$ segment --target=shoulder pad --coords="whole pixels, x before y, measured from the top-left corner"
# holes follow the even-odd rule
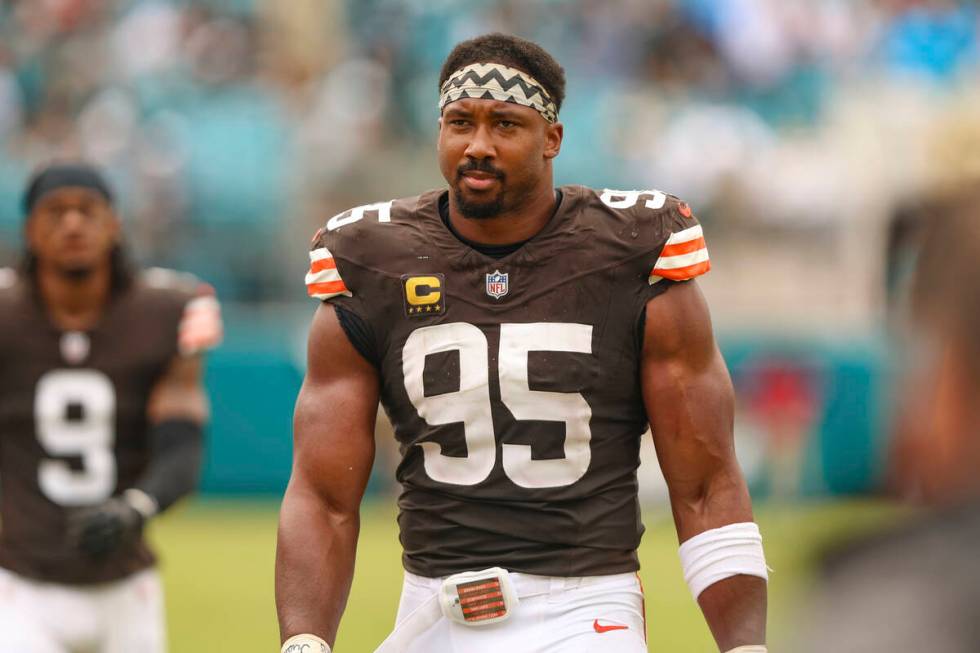
[[[701,225],[688,204],[673,195],[667,195],[664,219],[668,235],[648,280],[651,285],[663,279],[674,281],[685,281],[707,273],[711,267],[709,255]]]
[[[419,200],[417,196],[359,206],[340,213],[330,218],[316,233],[313,237],[309,254],[310,264],[305,280],[308,295],[319,300],[326,300],[339,296],[351,297],[352,293],[342,277],[338,265],[338,259],[348,261],[368,257],[382,249],[381,243],[390,238],[397,238],[396,230],[389,231],[395,222],[402,222],[413,215]]]
[[[374,219],[379,223],[390,223],[395,200],[390,200],[385,202],[381,202],[358,206],[340,213],[330,218],[325,224],[322,230],[331,232],[351,224],[359,222],[367,217]]]
[[[193,355],[215,347],[223,340],[223,325],[220,306],[212,286],[190,273],[165,268],[153,267],[141,271],[140,279],[148,288],[175,293],[184,304],[178,328],[178,348],[182,355]]]
[[[599,200],[607,207],[613,209],[634,222],[635,226],[630,235],[636,239],[636,245],[658,255],[648,273],[648,280],[651,285],[661,280],[686,281],[710,271],[710,261],[701,225],[688,204],[675,196],[656,190],[618,190],[606,189],[601,192],[596,191]]]
[[[657,190],[624,190],[604,189],[600,192],[595,190],[601,202],[610,208],[625,211],[638,208],[641,212],[645,210],[659,210],[665,207],[669,196],[664,192]]]

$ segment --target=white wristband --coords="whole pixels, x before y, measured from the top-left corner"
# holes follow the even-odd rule
[[[137,488],[129,488],[122,493],[123,499],[133,508],[142,515],[145,521],[147,521],[157,514],[159,508],[159,504],[155,499],[145,492]]]
[[[727,652],[728,653],[768,653],[767,647],[763,645],[747,645],[738,647]]]
[[[681,544],[679,551],[685,579],[695,600],[709,586],[724,579],[740,574],[756,576],[768,580],[768,573],[762,546],[762,539],[757,524],[750,522],[743,522],[705,531],[693,537]]]
[[[281,653],[331,653],[331,648],[323,639],[311,634],[300,634],[291,637],[284,642],[281,649]]]

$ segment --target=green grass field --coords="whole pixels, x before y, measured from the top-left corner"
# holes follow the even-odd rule
[[[162,559],[161,568],[166,586],[171,653],[231,652],[242,653],[278,651],[278,642],[273,592],[273,570],[278,503],[211,501],[192,503],[156,521],[150,534]],[[770,644],[788,640],[812,576],[814,558],[831,543],[878,525],[897,514],[893,508],[872,502],[839,502],[776,506],[763,504],[755,511],[764,536],[771,576],[769,598]],[[393,623],[401,585],[401,571],[393,505],[380,501],[365,506],[353,589],[335,649],[340,653],[370,653],[387,635]],[[698,653],[715,650],[702,618],[682,579],[672,524],[667,514],[648,509],[643,515],[648,528],[641,547],[642,577],[645,588],[650,651],[675,653]]]

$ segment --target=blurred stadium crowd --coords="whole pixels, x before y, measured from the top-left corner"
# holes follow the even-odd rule
[[[81,156],[104,165],[122,194],[130,243],[143,261],[195,271],[215,284],[226,301],[300,300],[305,240],[325,218],[350,206],[412,193],[441,183],[433,160],[437,67],[454,41],[496,29],[534,38],[564,62],[570,93],[562,117],[568,137],[558,167],[558,181],[617,187],[659,187],[689,199],[709,225],[719,273],[707,287],[721,321],[867,326],[879,303],[884,225],[894,207],[909,198],[980,174],[978,11],[974,5],[942,0],[541,0],[534,2],[383,0],[1,0],[0,5],[0,260],[10,260],[19,249],[20,190],[32,167],[54,157]],[[767,277],[766,315],[759,315],[758,275]],[[757,254],[760,237],[770,243],[763,261]]]
[[[705,225],[715,271],[702,281],[737,389],[739,455],[755,492],[777,494],[867,491],[883,476],[889,370],[881,336],[886,307],[915,254],[916,225],[932,211],[929,199],[980,179],[980,13],[975,4],[948,0],[555,0],[0,0],[0,266],[15,263],[22,247],[20,193],[32,168],[53,158],[82,157],[105,167],[119,195],[129,245],[139,262],[191,271],[215,285],[227,310],[228,338],[208,371],[215,412],[204,482],[206,492],[280,492],[290,465],[289,416],[302,373],[305,336],[311,308],[302,284],[309,236],[331,216],[352,206],[414,194],[443,184],[435,159],[438,65],[455,42],[494,29],[533,38],[557,56],[568,76],[563,152],[555,164],[558,182],[617,188],[660,188],[689,200]],[[397,457],[383,449],[382,471]],[[268,388],[256,402],[254,388]]]

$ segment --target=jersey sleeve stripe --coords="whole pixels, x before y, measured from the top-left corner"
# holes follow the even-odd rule
[[[307,289],[309,296],[317,299],[324,300],[340,295],[345,295],[350,296],[351,294],[342,280],[307,284]]]
[[[649,284],[654,284],[663,279],[667,279],[675,281],[684,281],[706,273],[710,270],[710,260],[701,225],[696,225],[670,235],[649,277]]]
[[[330,268],[315,273],[312,269],[306,274],[305,283],[308,285],[316,283],[322,283],[336,281],[342,281],[339,271],[335,268]]]
[[[342,279],[338,270],[336,261],[330,252],[326,247],[319,247],[310,251],[311,266],[305,278],[308,295],[317,299],[326,300],[339,295],[352,296]]]
[[[309,254],[311,262],[326,259],[333,259],[333,256],[327,248],[323,247],[320,247],[315,249],[311,250]]]
[[[661,258],[670,257],[691,253],[707,247],[703,237],[701,237],[685,242],[665,245],[661,253]]]
[[[335,259],[331,258],[321,258],[323,259],[312,260],[311,265],[310,272],[314,274],[325,270],[334,269],[337,267]]]
[[[654,274],[650,274],[649,281],[651,285],[659,281],[664,278],[674,281],[683,281],[688,280],[706,273],[711,269],[710,260],[703,261],[686,267],[665,270],[655,269]]]
[[[654,267],[653,273],[658,274],[662,271],[685,268],[710,259],[706,248],[701,248],[696,251],[690,253],[673,256],[661,256],[656,263]]]
[[[678,232],[672,233],[665,244],[667,246],[683,243],[703,238],[703,231],[701,225],[698,224]]]

